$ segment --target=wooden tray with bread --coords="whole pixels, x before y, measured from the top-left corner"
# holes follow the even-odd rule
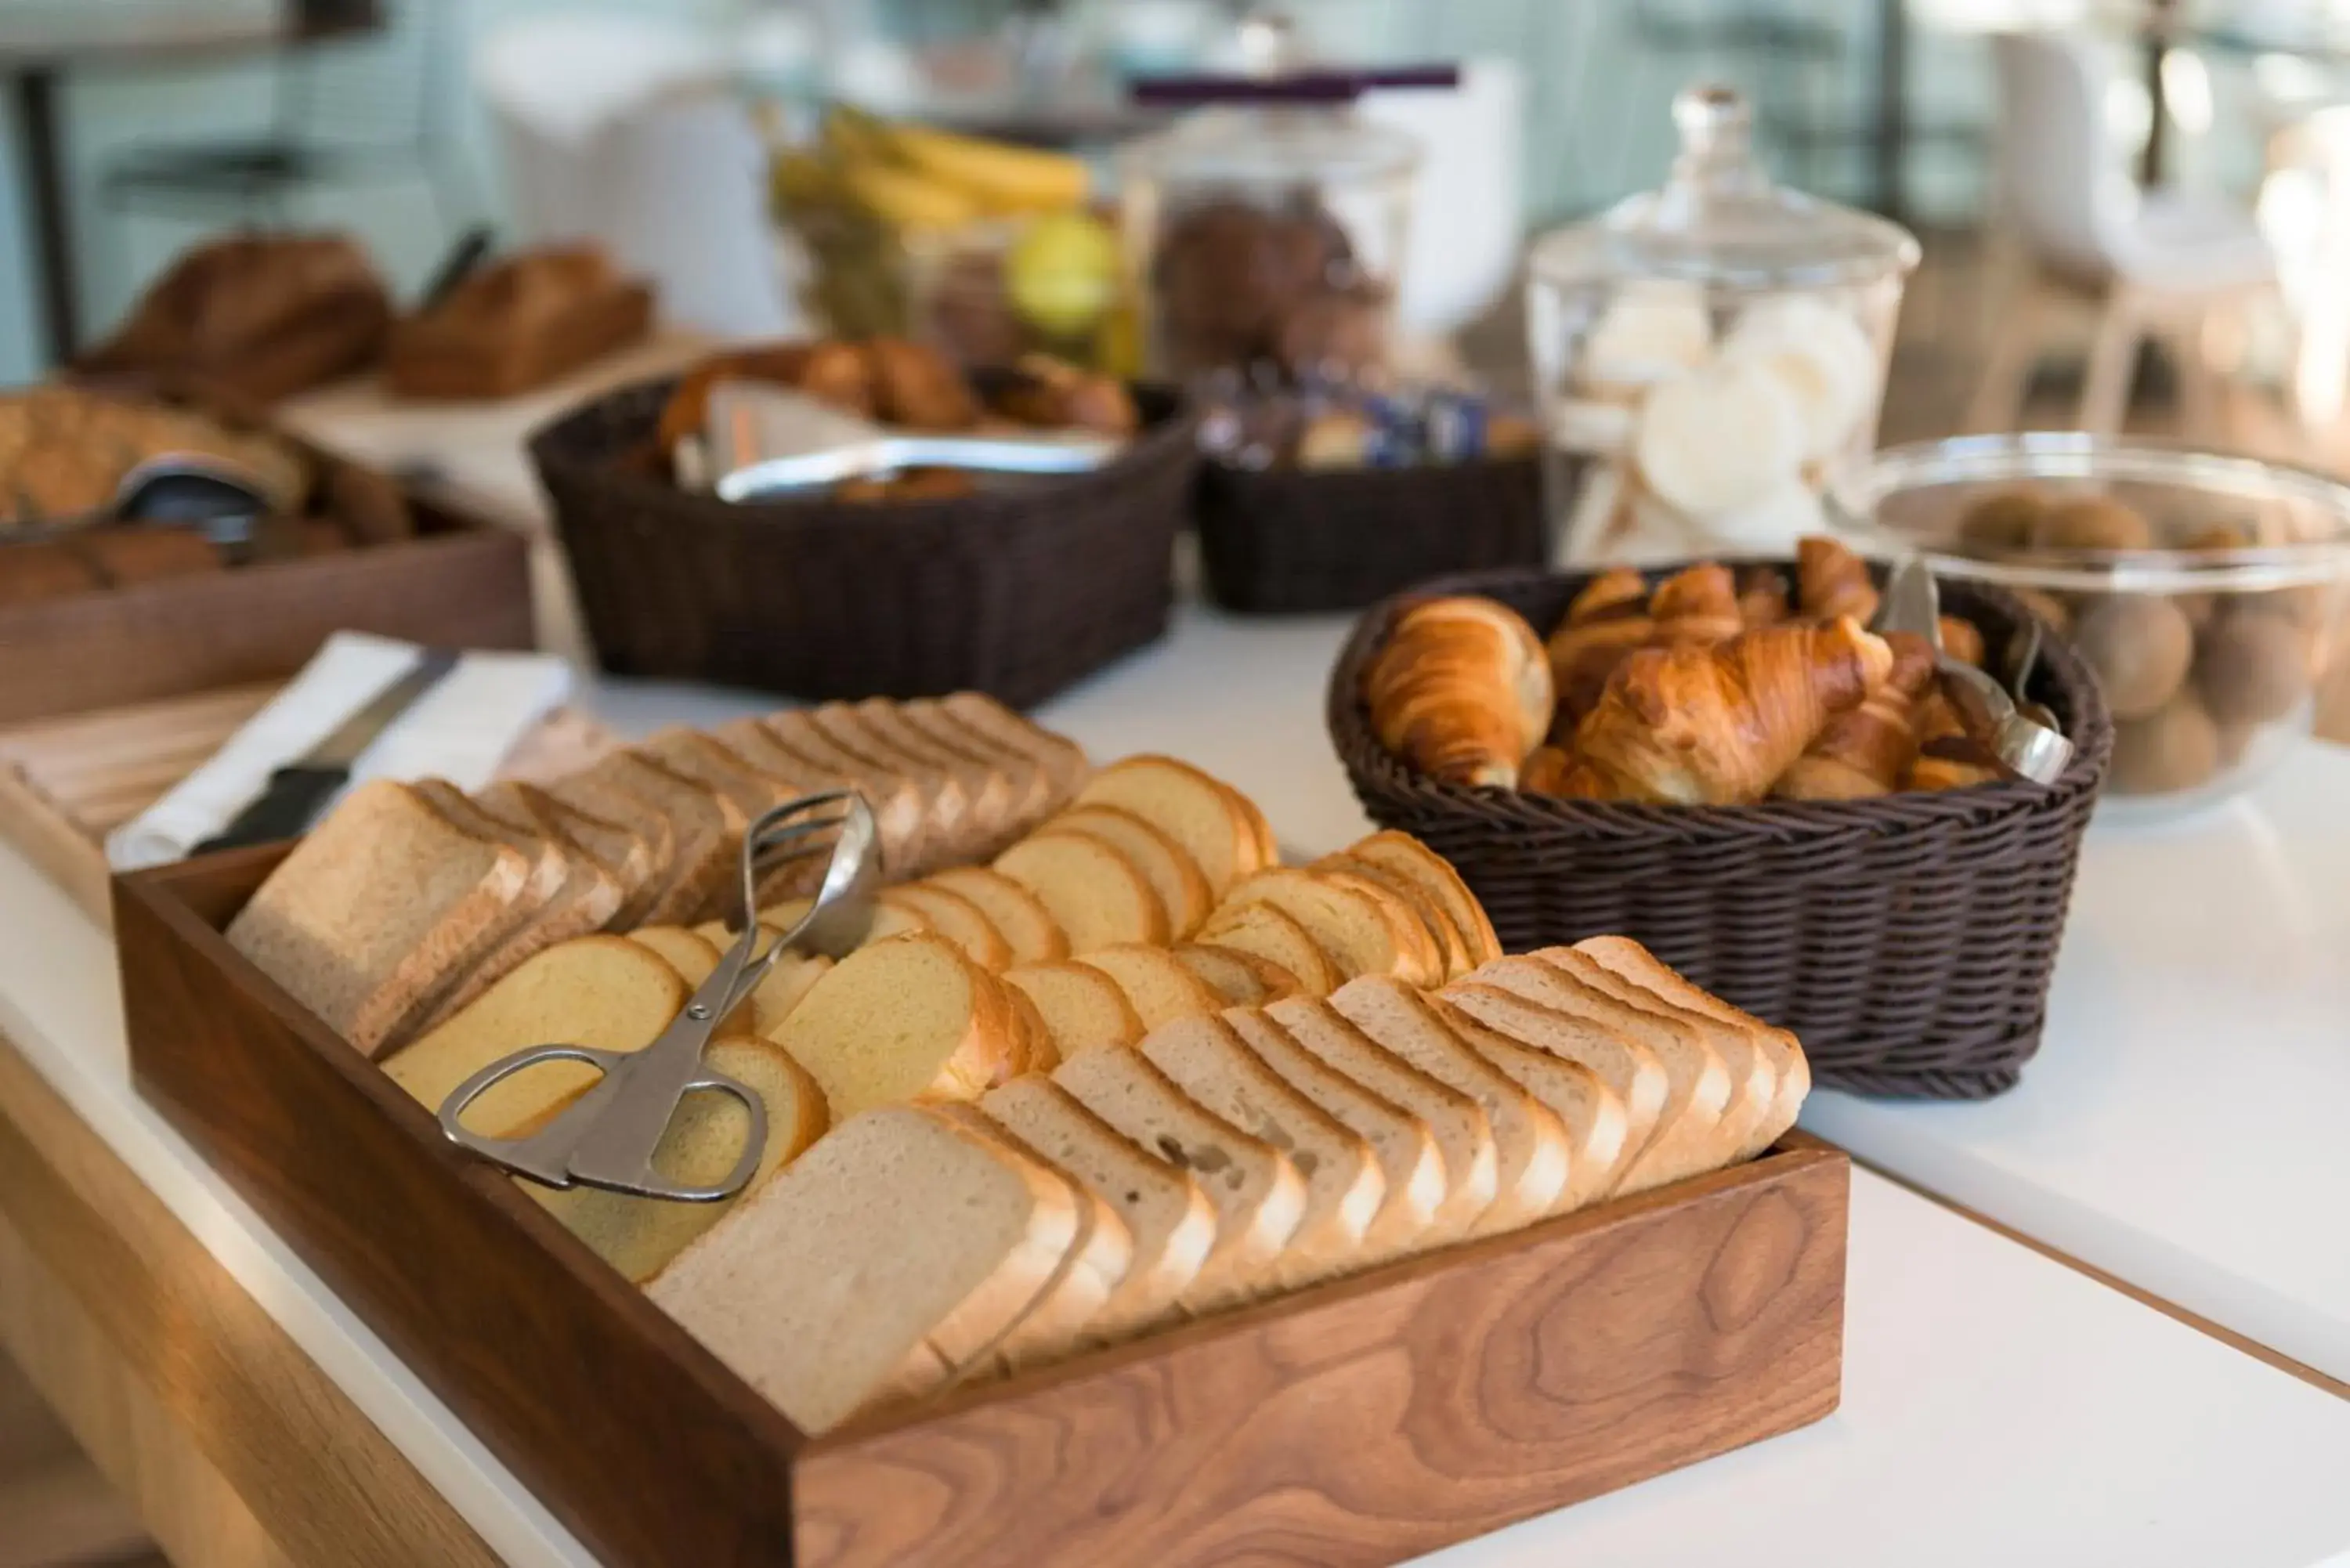
[[[210,757],[282,689],[274,681],[0,726],[0,834],[100,924],[110,923],[112,911],[105,839],[115,828],[139,815]],[[520,742],[503,772],[508,776],[533,780],[568,772],[614,743],[602,724],[576,709],[553,712]]]
[[[219,855],[116,882],[133,1072],[146,1094],[602,1560],[619,1564],[1204,1564],[1248,1558],[1378,1564],[1430,1550],[1822,1417],[1838,1402],[1848,1168],[1842,1156],[1789,1132],[1809,1079],[1797,1042],[1700,992],[1620,939],[1505,958],[1482,911],[1445,864],[1405,835],[1381,833],[1306,867],[1278,866],[1261,814],[1235,790],[1170,758],[1133,757],[1097,770],[1069,742],[971,696],[840,704],[655,736],[543,786],[367,785],[296,846]],[[805,907],[805,883],[778,876],[743,910],[726,892],[743,825],[784,799],[847,784],[873,806],[889,879],[863,940],[833,959],[788,952],[710,1046],[710,1064],[754,1090],[766,1114],[759,1176],[725,1203],[685,1205],[517,1182],[444,1138],[433,1114],[456,1085],[508,1051],[553,1039],[627,1052],[660,1034],[749,919],[783,933]],[[689,1099],[664,1134],[663,1174],[707,1184],[736,1165],[749,1117]],[[508,1079],[473,1107],[495,1137],[540,1127],[589,1085],[569,1064],[547,1080]]]
[[[526,649],[535,641],[525,540],[513,531],[409,493],[393,479],[282,432],[227,395],[182,385],[130,383],[38,386],[0,395],[0,724],[229,689],[291,676],[335,629],[371,631],[434,646]],[[227,544],[192,524],[109,521],[118,494],[142,468],[165,459],[234,472],[265,503],[248,533]]]

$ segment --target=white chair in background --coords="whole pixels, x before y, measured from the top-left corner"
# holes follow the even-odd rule
[[[1997,326],[1967,421],[1973,430],[2010,429],[2016,423],[2054,298],[2064,293],[2096,299],[2101,306],[2079,400],[2080,428],[2110,434],[2123,425],[2139,345],[2152,336],[2168,342],[2178,362],[2183,410],[2189,429],[2207,431],[2218,421],[2217,379],[2207,358],[2206,328],[2214,319],[2276,286],[2276,263],[2250,211],[2210,194],[2140,190],[2128,172],[2128,152],[2109,131],[2106,112],[2112,74],[2095,37],[2076,31],[2044,30],[2002,33],[1992,40],[2000,99],[1993,149],[1991,244],[2009,252],[2022,287],[1997,302]]]

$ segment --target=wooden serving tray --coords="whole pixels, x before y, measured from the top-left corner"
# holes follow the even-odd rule
[[[204,762],[283,688],[276,681],[0,727],[0,836],[12,844],[103,926],[112,919],[104,839],[112,830],[146,810]],[[522,739],[500,774],[540,783],[586,765],[615,742],[601,723],[574,709],[559,709]]]
[[[136,1085],[602,1561],[627,1568],[879,1568],[917,1563],[977,1568],[1191,1568],[1242,1561],[1378,1565],[1431,1550],[1824,1417],[1839,1401],[1849,1168],[1841,1152],[1795,1137],[1754,1162],[1509,1234],[1455,1247],[807,1438],[505,1179],[446,1143],[431,1116],[227,945],[221,929],[284,853],[265,846],[116,879],[117,925]]]

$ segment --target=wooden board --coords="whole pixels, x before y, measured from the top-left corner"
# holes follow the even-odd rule
[[[431,1116],[227,945],[221,929],[284,853],[270,846],[117,878],[117,924],[136,1085],[598,1558],[614,1564],[851,1568],[925,1562],[1030,1568],[1284,1561],[1334,1565],[1390,1563],[1825,1417],[1839,1398],[1848,1166],[1840,1153],[1797,1139],[1751,1164],[1332,1283],[857,1425],[812,1443],[503,1177],[447,1144]]]
[[[0,727],[0,833],[102,925],[111,920],[109,871],[102,846],[108,833],[142,813],[214,753],[282,688],[271,682]],[[587,763],[615,742],[602,724],[577,710],[563,708],[525,737],[500,773],[542,783]]]

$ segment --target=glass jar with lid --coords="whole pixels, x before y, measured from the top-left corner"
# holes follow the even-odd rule
[[[1725,87],[1684,89],[1672,105],[1681,149],[1664,186],[1541,238],[1530,254],[1527,310],[1531,358],[1546,433],[1547,480],[1556,536],[1568,560],[1659,557],[1702,552],[1785,554],[1799,535],[1825,527],[1820,499],[1829,483],[1872,448],[1902,288],[1919,254],[1916,240],[1898,224],[1776,186],[1754,158],[1747,101]]]
[[[1244,25],[1244,43],[1256,36],[1248,75],[1145,79],[1134,88],[1139,103],[1193,108],[1167,130],[1127,147],[1120,168],[1126,254],[1145,307],[1145,359],[1153,374],[1183,381],[1237,377],[1260,385],[1376,380],[1387,364],[1393,314],[1421,150],[1416,137],[1358,117],[1353,103],[1370,88],[1454,86],[1458,73],[1443,67],[1391,71],[1318,70],[1300,61],[1282,25],[1259,19]]]

